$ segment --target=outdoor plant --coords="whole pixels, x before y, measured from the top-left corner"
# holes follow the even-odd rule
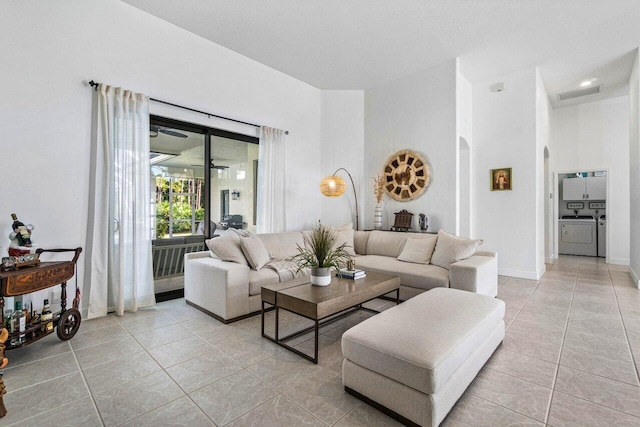
[[[325,268],[333,268],[337,270],[352,259],[345,250],[346,246],[346,242],[335,247],[337,236],[331,227],[320,225],[309,233],[305,233],[304,240],[304,248],[297,244],[297,249],[299,253],[292,258],[298,265],[298,271],[306,267]]]

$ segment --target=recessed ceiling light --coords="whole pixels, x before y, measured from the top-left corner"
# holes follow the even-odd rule
[[[580,83],[580,86],[583,87],[587,87],[591,85],[593,83],[599,79],[596,78],[592,78],[588,80],[586,80]]]

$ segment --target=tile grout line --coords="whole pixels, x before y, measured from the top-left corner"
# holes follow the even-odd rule
[[[184,393],[184,396],[181,396],[174,399],[148,411],[143,414],[138,415],[137,417],[131,418],[119,424],[124,424],[148,414],[165,406],[185,396],[200,410],[200,412],[215,425],[217,424],[209,416],[191,397],[176,381],[169,373],[165,367],[161,365],[159,361],[148,351],[151,349],[148,349],[135,337],[133,335],[124,325],[121,325],[131,336],[135,341],[153,361],[157,364],[160,369],[165,375],[171,379],[178,389]],[[218,350],[218,349],[198,335],[194,334],[196,336],[200,339],[205,343],[215,349]],[[184,327],[181,322],[178,321],[170,315],[163,313],[171,318],[177,322],[175,323]],[[200,356],[196,356],[179,363],[183,363],[196,358]],[[144,377],[154,374],[155,372],[150,373],[152,374],[146,375]],[[178,363],[175,365],[171,365],[170,367],[178,365]],[[215,380],[211,385],[216,382]],[[188,336],[184,338],[189,338]],[[127,381],[130,382],[132,381]],[[127,383],[122,383],[125,384]],[[123,384],[118,384],[121,385]]]
[[[625,414],[636,418],[640,418],[636,415],[630,413],[619,409],[610,407],[600,403],[594,402],[566,391],[557,391],[559,392],[580,400],[605,408],[609,410]],[[584,372],[590,375],[597,376],[597,377],[616,382],[626,385],[633,386],[627,383],[615,380],[588,372],[576,369],[581,372]],[[574,291],[574,295],[577,290],[577,282]],[[555,383],[554,385],[553,393],[555,393]],[[612,287],[614,285],[610,282]],[[547,426],[548,424],[548,420],[547,418]],[[559,369],[560,364],[557,368]],[[576,368],[569,368],[570,369],[574,369]]]
[[[545,424],[544,422],[530,416],[512,408],[510,408],[499,403],[494,402],[467,390],[466,389],[462,396],[466,393],[477,398],[490,403],[506,410],[520,415],[526,418]],[[447,414],[447,417],[452,413],[455,406],[454,404],[454,408]],[[457,400],[456,406],[458,402]]]
[[[560,353],[558,356],[553,382],[551,389],[551,393],[545,417],[544,422],[546,426],[549,421],[550,414],[555,392],[556,385],[561,362],[562,358],[562,354],[570,317],[576,290],[577,280],[579,276],[580,265],[579,263],[573,282],[573,290],[569,307],[568,315],[565,321],[564,331],[560,347]]]
[[[620,303],[616,289],[616,288],[613,284],[613,278],[611,275],[611,271],[608,270],[609,277],[611,282],[616,300],[616,304],[618,309],[618,313],[621,319],[626,340],[628,349],[631,355],[633,365],[636,375],[636,379],[639,380],[638,384],[640,384],[640,376],[638,370],[638,365],[632,350],[631,349],[631,345],[628,334],[627,329],[622,311],[620,307]]]
[[[75,352],[70,343],[68,344],[72,349],[73,356],[86,388],[88,392],[94,407],[102,425],[105,426],[105,423],[101,412],[98,407],[97,403],[95,399],[92,391],[88,384],[86,378]]]
[[[123,328],[130,336],[157,365],[160,369],[160,371],[150,373],[141,377],[122,383],[116,385],[104,390],[109,390],[134,381],[139,381],[144,378],[157,374],[159,372],[163,372],[187,397],[188,395],[165,369],[153,356],[144,345],[143,346],[127,327],[121,324],[119,319],[117,318],[118,321]],[[163,407],[183,397],[184,396],[180,396],[169,401],[135,417],[128,419],[118,424],[119,425],[130,422],[131,421]],[[90,393],[93,399],[93,391],[89,389]],[[161,312],[161,311],[156,308],[157,311]],[[154,329],[153,327],[148,329]]]

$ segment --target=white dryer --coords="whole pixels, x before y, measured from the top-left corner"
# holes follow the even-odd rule
[[[574,216],[562,216],[559,222],[560,233],[559,234],[559,253],[571,255],[598,256],[597,224],[596,219],[592,216],[576,215]]]

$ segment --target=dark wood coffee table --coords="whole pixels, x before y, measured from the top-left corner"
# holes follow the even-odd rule
[[[318,343],[319,327],[337,320],[356,310],[361,309],[376,313],[377,311],[363,307],[362,304],[396,290],[396,304],[399,304],[399,296],[400,278],[389,274],[368,272],[365,278],[355,280],[333,277],[330,286],[314,286],[308,283],[308,279],[297,279],[293,281],[271,285],[263,286],[261,291],[262,305],[262,336],[287,349],[317,364],[318,360]],[[283,337],[279,337],[279,312],[282,309],[314,321],[314,325]],[[314,329],[314,356],[310,356],[289,345],[285,342]],[[264,315],[266,304],[275,308],[275,332],[273,337],[266,335],[264,328]]]

